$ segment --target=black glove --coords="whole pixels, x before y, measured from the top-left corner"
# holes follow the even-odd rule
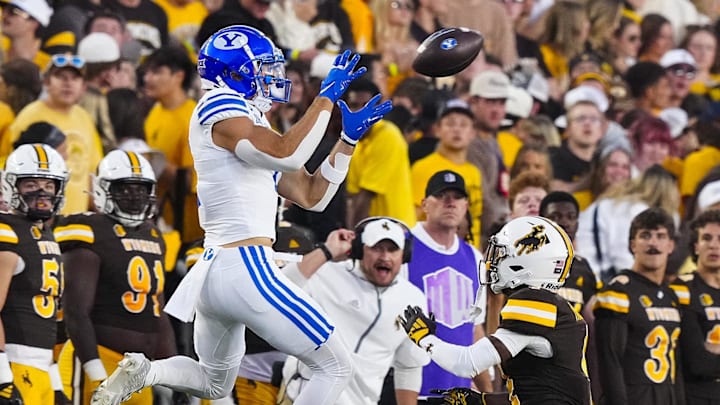
[[[190,398],[188,394],[183,392],[177,391],[173,391],[172,398],[172,404],[175,405],[189,405],[190,403]]]
[[[0,384],[0,405],[25,405],[19,391],[12,382]]]
[[[399,315],[398,320],[405,330],[411,340],[412,340],[419,346],[422,338],[435,333],[437,327],[434,315],[431,313],[428,317],[424,314],[422,309],[418,306],[412,307],[408,305],[404,312],[404,317]]]
[[[54,405],[72,405],[71,401],[69,400],[62,390],[57,390],[53,392],[55,393],[55,400]]]
[[[468,388],[456,387],[457,388],[445,389],[431,389],[431,393],[443,395],[441,398],[428,398],[428,404],[447,405],[486,405],[484,397],[485,394],[474,391]]]

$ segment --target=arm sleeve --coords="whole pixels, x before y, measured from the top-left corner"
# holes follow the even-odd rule
[[[467,347],[455,345],[442,341],[433,334],[422,340],[423,347],[428,347],[432,360],[446,370],[460,377],[471,378],[501,362],[501,356],[489,338],[485,337],[479,340],[472,345]],[[551,357],[552,349],[548,340],[540,336],[522,334],[501,328],[492,335],[506,347],[512,358],[527,348],[533,348],[533,353],[543,357]]]
[[[433,335],[430,335],[421,341],[423,346],[427,347],[433,361],[435,361],[439,366],[457,376],[465,378],[471,378],[477,375],[491,367],[501,362],[501,358],[498,352],[487,337],[479,340],[470,346],[459,346],[445,342]]]

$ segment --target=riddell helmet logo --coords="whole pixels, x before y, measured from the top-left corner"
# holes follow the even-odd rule
[[[517,253],[517,255],[528,254],[538,250],[550,241],[545,233],[545,226],[541,224],[532,227],[532,230],[527,234],[514,242]]]
[[[244,47],[248,42],[247,36],[241,33],[237,32],[228,32],[217,36],[213,41],[213,45],[216,49],[225,50],[229,50],[238,49]]]

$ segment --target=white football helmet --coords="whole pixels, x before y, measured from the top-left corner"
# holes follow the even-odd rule
[[[552,221],[542,217],[526,216],[511,220],[496,234],[490,238],[485,257],[485,269],[487,273],[487,282],[494,293],[499,294],[506,290],[516,288],[523,285],[531,287],[541,288],[555,292],[562,287],[569,273],[574,255],[572,243],[563,229]]]
[[[98,210],[113,218],[122,224],[129,227],[139,226],[154,213],[156,179],[150,163],[141,155],[133,152],[118,150],[113,150],[102,159],[98,167],[98,173],[93,180],[93,191],[94,203]]]
[[[2,189],[3,197],[12,209],[26,215],[32,220],[46,220],[53,216],[57,211],[61,209],[64,201],[64,188],[68,178],[68,171],[64,160],[58,152],[47,144],[24,144],[15,149],[7,158],[2,181]],[[55,181],[55,195],[49,195],[41,189],[30,193],[20,194],[18,187],[19,181],[26,178],[34,178],[49,179]],[[53,206],[49,209],[40,209],[29,203],[31,199],[36,199],[41,197],[50,198]]]

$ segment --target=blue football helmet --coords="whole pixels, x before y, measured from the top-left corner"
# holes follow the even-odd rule
[[[252,27],[241,25],[233,25],[220,30],[207,39],[199,51],[198,62],[198,72],[201,78],[215,86],[230,88],[242,94],[248,99],[259,98],[284,103],[289,100],[291,88],[291,81],[286,78],[284,65],[285,61],[282,51],[275,46],[271,40],[260,31]]]

